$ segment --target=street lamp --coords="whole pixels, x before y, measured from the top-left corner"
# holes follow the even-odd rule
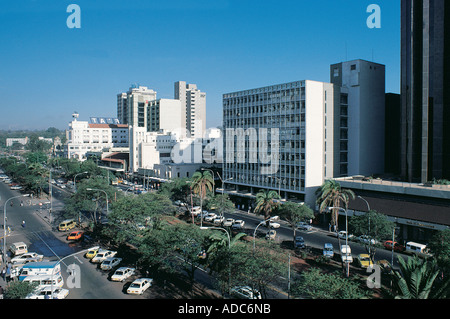
[[[231,240],[230,235],[227,230],[221,227],[209,227],[204,226],[200,227],[201,230],[210,229],[215,229],[224,231],[227,235],[228,239],[228,246],[229,252],[230,254],[231,246]],[[229,258],[229,283],[228,292],[230,295],[231,283],[231,268],[230,255]]]
[[[109,213],[108,202],[108,193],[107,195],[106,191],[99,189],[88,188],[85,190],[90,191],[100,191],[104,193],[105,193],[106,199],[106,215],[110,214]]]
[[[273,221],[275,220],[275,216],[273,216],[266,220],[261,221],[257,226],[254,231],[253,238],[253,252],[255,249],[255,244],[256,234],[258,227],[265,223],[267,223],[269,221]]]
[[[15,196],[10,198],[5,201],[4,206],[3,226],[4,230],[3,243],[3,257],[5,263],[6,261],[6,206],[8,202],[9,201],[15,199],[15,198],[26,197],[30,196],[30,194],[25,194],[23,195]]]
[[[368,225],[369,245],[371,240],[370,235],[370,214],[369,216],[370,212],[370,206],[367,200],[362,197],[358,195],[357,197],[364,201],[366,204],[368,208]]]
[[[80,172],[82,173],[75,174],[74,179],[74,189],[76,193],[76,177],[79,175],[83,174],[87,174],[89,172],[86,171],[84,172]]]
[[[328,207],[329,210],[336,209],[342,210],[345,212],[346,220],[346,234],[345,238],[346,246],[346,257],[345,261],[346,265],[346,274],[348,278],[349,276],[349,266],[348,253],[349,255],[348,246],[348,218],[347,209],[345,209],[341,207]],[[341,250],[341,247],[338,248]]]

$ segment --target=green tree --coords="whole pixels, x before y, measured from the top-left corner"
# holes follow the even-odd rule
[[[192,179],[192,189],[195,194],[199,196],[200,200],[200,205],[202,211],[203,201],[207,195],[208,191],[211,192],[213,188],[214,183],[214,179],[210,172],[208,171],[198,171],[193,174]]]
[[[436,259],[437,263],[439,267],[442,271],[445,277],[450,276],[450,228],[445,230],[441,230],[435,233],[428,245],[430,251]]]
[[[25,299],[25,297],[31,293],[36,289],[37,285],[37,283],[32,284],[32,283],[24,281],[13,281],[8,285],[6,289],[4,298],[7,299]]]
[[[338,225],[339,209],[336,207],[342,207],[342,204],[344,209],[347,209],[349,200],[355,198],[355,194],[352,190],[341,188],[341,185],[336,181],[331,179],[325,181],[320,188],[317,189],[316,194],[316,202],[319,206],[321,212],[327,211],[328,207],[333,207],[332,212],[331,224],[335,226],[339,230]]]
[[[292,202],[287,202],[279,206],[278,211],[280,217],[286,220],[289,224],[293,230],[293,239],[295,244],[296,231],[298,223],[307,219],[314,219],[314,212],[310,207],[305,204],[301,204]]]
[[[302,272],[300,278],[293,283],[292,290],[293,295],[299,298],[322,299],[357,299],[366,298],[370,295],[368,291],[360,287],[357,281],[347,278],[343,278],[337,274],[333,273],[323,273],[319,268],[312,268],[312,269]]]
[[[264,219],[269,223],[268,219],[270,218],[272,212],[278,207],[280,203],[275,200],[280,199],[279,195],[276,191],[272,190],[260,190],[256,195],[256,206],[254,210],[255,213],[262,214],[264,215]]]
[[[402,299],[418,299],[439,298],[439,294],[433,294],[432,291],[433,285],[439,273],[439,271],[434,260],[423,260],[416,256],[412,258],[408,257],[406,261],[400,256],[398,256],[398,260],[400,268],[399,270],[394,269],[393,273],[395,298]]]
[[[391,237],[393,230],[395,226],[395,223],[387,219],[387,216],[374,210],[370,210],[370,211],[364,214],[359,216],[355,216],[351,217],[349,221],[349,225],[353,231],[357,235],[367,235],[371,240],[370,240],[364,244],[367,252],[373,262],[376,251],[376,246],[372,240],[377,241],[380,241]]]

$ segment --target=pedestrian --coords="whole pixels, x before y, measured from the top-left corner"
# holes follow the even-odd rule
[[[4,266],[1,272],[1,276],[4,281],[6,281],[6,269]]]
[[[25,221],[23,219],[22,223],[22,227],[25,228]]]
[[[4,290],[2,286],[0,286],[0,299],[4,299]]]
[[[8,282],[11,280],[11,263],[8,263],[8,265],[6,269],[6,276],[5,281]]]

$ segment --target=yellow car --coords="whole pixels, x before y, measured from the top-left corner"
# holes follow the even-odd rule
[[[76,227],[76,221],[72,219],[62,221],[59,225],[58,228],[59,231],[65,231],[70,230]]]
[[[369,255],[367,254],[362,254],[358,255],[357,259],[360,266],[360,267],[365,268],[372,267],[373,265],[373,264],[371,260]]]
[[[85,256],[87,259],[91,259],[95,257],[97,254],[100,248],[99,246],[96,246],[91,248],[86,252]]]

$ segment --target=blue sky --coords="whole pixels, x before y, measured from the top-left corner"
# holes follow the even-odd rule
[[[0,129],[45,129],[51,126],[67,130],[73,112],[77,111],[83,121],[93,117],[116,117],[116,94],[127,90],[133,82],[157,90],[157,98],[173,98],[173,83],[179,80],[197,84],[198,88],[207,94],[207,127],[221,126],[222,112],[222,94],[230,92],[298,80],[313,80],[329,82],[329,65],[335,63],[355,59],[365,59],[386,65],[386,92],[399,93],[400,79],[400,1],[388,0],[321,0],[317,1],[295,0],[238,0],[171,0],[167,1],[137,0],[17,0],[2,3],[0,10],[0,95]],[[81,7],[81,29],[69,29],[66,24],[67,6],[74,3]],[[369,15],[366,11],[369,4],[378,4],[381,9],[381,29],[369,29],[365,23]]]

